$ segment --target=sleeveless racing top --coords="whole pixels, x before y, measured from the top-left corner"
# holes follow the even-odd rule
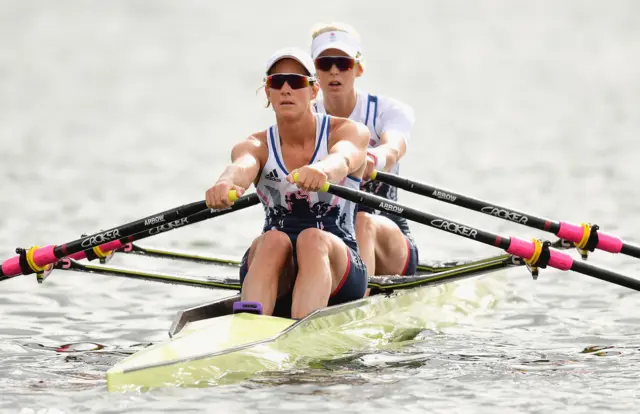
[[[356,204],[328,193],[320,192],[309,192],[301,190],[294,184],[289,183],[285,178],[289,173],[284,164],[281,148],[281,141],[276,123],[267,130],[268,158],[260,174],[256,187],[256,191],[263,205],[265,212],[265,222],[263,231],[275,229],[285,232],[294,240],[302,230],[309,228],[318,228],[329,232],[339,237],[353,250],[358,251],[355,233]],[[329,151],[328,145],[331,117],[324,114],[316,114],[316,129],[315,150],[308,164],[320,161],[328,155]],[[354,189],[359,189],[361,180],[347,175],[339,184]]]

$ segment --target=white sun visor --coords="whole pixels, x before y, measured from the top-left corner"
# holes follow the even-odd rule
[[[360,42],[355,37],[348,33],[340,31],[332,31],[323,33],[314,38],[311,45],[312,57],[314,60],[323,52],[328,49],[338,49],[346,53],[350,56],[355,58],[361,50]]]
[[[279,61],[283,59],[288,58],[295,60],[301,64],[309,73],[310,76],[313,76],[315,72],[315,69],[313,61],[306,51],[296,47],[287,47],[277,51],[271,56],[267,62],[266,67],[266,73],[268,74],[271,68]]]

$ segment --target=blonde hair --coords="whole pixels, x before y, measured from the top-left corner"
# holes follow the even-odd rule
[[[312,29],[312,40],[324,33],[335,31],[347,33],[352,36],[361,44],[361,37],[359,33],[350,25],[345,23],[337,22],[333,22],[327,24],[323,23],[319,23],[315,25]],[[365,70],[365,61],[364,57],[361,52],[357,52],[356,59],[358,59],[358,64]]]

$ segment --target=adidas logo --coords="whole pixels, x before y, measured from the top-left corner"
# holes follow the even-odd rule
[[[281,182],[281,179],[280,179],[276,169],[274,168],[273,170],[265,175],[265,179],[270,180],[276,182]]]

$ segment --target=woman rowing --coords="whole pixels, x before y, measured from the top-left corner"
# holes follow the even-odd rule
[[[319,191],[326,181],[358,189],[364,171],[369,132],[365,126],[351,120],[314,113],[311,102],[318,93],[312,58],[301,49],[289,48],[276,52],[268,61],[266,69],[265,92],[276,116],[276,124],[250,136],[233,147],[231,164],[227,166],[215,185],[206,192],[207,205],[213,208],[224,208],[231,205],[228,196],[230,190],[236,190],[240,196],[253,182],[265,209],[266,217],[263,233],[253,241],[243,258],[240,273],[242,301],[261,303],[264,314],[302,318],[318,308],[363,298],[367,287],[367,271],[359,255],[355,232],[356,204]]]
[[[340,24],[322,25],[313,31],[311,50],[322,95],[316,102],[316,112],[347,118],[364,123],[370,131],[369,148],[367,152],[367,164],[364,174],[364,190],[388,199],[397,200],[397,188],[375,181],[367,181],[374,170],[398,173],[400,160],[405,153],[415,118],[412,108],[396,100],[387,97],[368,94],[355,89],[355,79],[363,75],[365,67],[358,33],[348,25]],[[388,274],[411,275],[415,274],[418,261],[418,249],[412,237],[406,219],[365,207],[360,205],[357,216],[356,235],[362,258],[371,276]]]

